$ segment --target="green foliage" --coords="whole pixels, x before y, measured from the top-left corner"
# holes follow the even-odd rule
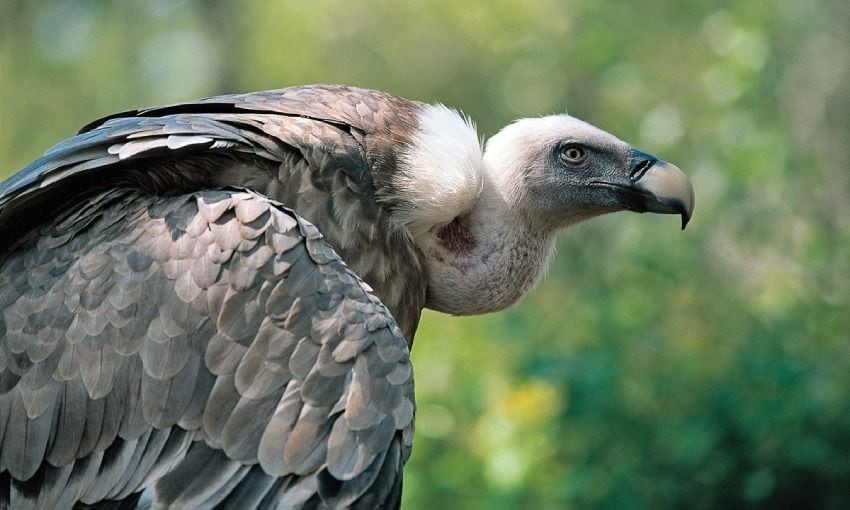
[[[619,214],[591,221],[564,234],[548,278],[519,306],[498,315],[457,319],[426,312],[414,350],[419,408],[415,449],[405,480],[405,508],[431,508],[846,508],[850,503],[850,121],[850,3],[833,0],[647,2],[633,3],[593,0],[350,2],[292,0],[288,2],[158,1],[111,3],[7,0],[0,4],[0,175],[8,175],[93,118],[120,110],[226,92],[253,90],[314,82],[355,84],[463,108],[488,135],[516,117],[568,110],[682,167],[692,177],[697,196],[696,216],[685,233],[678,232],[676,218]]]

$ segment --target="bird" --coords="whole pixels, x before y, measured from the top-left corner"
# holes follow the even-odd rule
[[[404,464],[412,453],[415,407],[410,349],[424,307],[458,316],[505,310],[526,295],[545,271],[558,231],[593,217],[621,210],[681,215],[683,230],[694,212],[694,189],[680,168],[640,150],[601,129],[564,113],[517,120],[484,141],[470,118],[447,106],[405,99],[384,92],[339,85],[311,85],[217,97],[123,112],[94,121],[0,184],[0,496],[3,508],[399,508]]]

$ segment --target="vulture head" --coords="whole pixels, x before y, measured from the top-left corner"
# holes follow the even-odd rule
[[[482,151],[473,124],[455,112],[441,106],[429,106],[419,112],[418,133],[404,157],[398,182],[400,220],[409,227],[425,257],[430,280],[427,307],[458,315],[474,314],[500,310],[513,304],[533,286],[547,264],[556,231],[598,215],[623,210],[681,215],[684,230],[694,210],[694,194],[691,184],[678,167],[637,149],[607,132],[566,114],[516,120],[489,139]]]

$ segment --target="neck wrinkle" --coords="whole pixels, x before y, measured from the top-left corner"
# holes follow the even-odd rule
[[[472,315],[502,310],[514,304],[533,287],[545,271],[553,245],[551,232],[532,228],[528,217],[518,205],[522,199],[518,189],[506,176],[513,173],[496,173],[497,168],[486,163],[486,157],[481,166],[482,185],[481,191],[469,212],[460,218],[460,224],[468,231],[473,247],[468,251],[453,251],[436,236],[421,239],[421,245],[427,261],[429,276],[428,307],[456,315]]]
[[[530,230],[527,223],[511,200],[499,191],[489,179],[485,179],[484,187],[478,202],[467,218],[467,227],[475,241],[475,247],[465,257],[456,257],[452,262],[462,279],[457,282],[467,308],[459,314],[473,314],[501,310],[514,304],[535,285],[545,271],[553,244],[553,237],[541,231]]]

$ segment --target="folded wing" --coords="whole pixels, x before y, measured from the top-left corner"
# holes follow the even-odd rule
[[[312,224],[285,206],[251,190],[284,186],[304,187],[304,180],[321,180],[316,189],[340,180],[351,194],[372,183],[357,137],[326,120],[264,113],[185,113],[149,117],[115,118],[60,145],[0,187],[0,228],[12,245],[0,254],[0,487],[12,508],[69,508],[75,504],[138,498],[161,506],[206,507],[224,503],[240,508],[320,506],[373,508],[398,504],[402,467],[411,450],[414,406],[412,374],[405,337],[390,312]],[[370,208],[369,200],[331,192],[314,194],[327,207]],[[336,144],[309,140],[309,121],[343,134]],[[244,179],[230,184],[228,175]]]

